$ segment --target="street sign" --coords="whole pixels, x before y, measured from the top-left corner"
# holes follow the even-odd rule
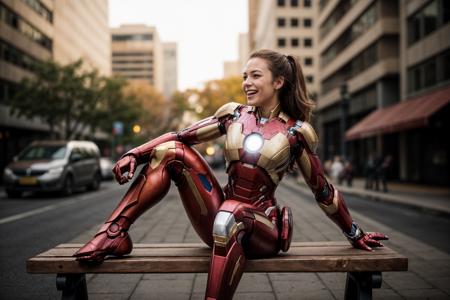
[[[121,135],[123,134],[124,126],[122,122],[118,121],[117,121],[113,123],[113,129],[112,131],[113,135]]]

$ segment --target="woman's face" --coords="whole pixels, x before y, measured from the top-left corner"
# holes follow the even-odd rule
[[[269,69],[267,61],[261,58],[256,57],[248,60],[243,73],[243,80],[242,87],[247,97],[247,104],[253,106],[267,106],[271,107],[278,103],[277,94],[277,90],[281,87],[282,83],[279,79],[274,81],[271,71]]]

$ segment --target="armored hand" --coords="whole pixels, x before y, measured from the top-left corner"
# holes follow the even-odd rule
[[[378,240],[388,240],[388,236],[381,233],[375,232],[366,232],[368,233],[363,232],[357,224],[353,222],[352,225],[352,229],[350,233],[344,233],[347,238],[350,242],[355,248],[361,249],[369,251],[373,251],[371,247],[383,247],[383,244]]]
[[[137,164],[135,156],[131,154],[130,154],[123,156],[115,165],[112,171],[115,175],[115,179],[119,184],[123,184],[129,181],[133,176],[135,172]],[[127,176],[123,175],[128,172]]]

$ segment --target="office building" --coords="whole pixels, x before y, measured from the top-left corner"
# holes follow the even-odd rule
[[[275,1],[249,0],[249,34],[248,41],[250,53],[256,50],[263,49],[269,49],[292,55],[297,57],[302,65],[309,93],[315,99],[318,89],[318,43],[317,18],[319,1],[305,0],[279,0]]]
[[[155,27],[138,24],[127,24],[119,27],[111,29],[112,41],[112,66],[113,74],[122,76],[127,79],[133,81],[140,81],[148,83],[153,86],[161,93],[164,91],[164,54],[163,45],[160,40],[158,33]]]
[[[11,115],[10,109],[5,102],[14,95],[16,91],[20,89],[20,80],[33,76],[32,65],[34,61],[45,61],[51,59],[61,64],[66,64],[81,58],[86,62],[85,67],[98,69],[101,74],[109,75],[111,71],[110,62],[108,15],[108,0],[88,1],[90,0],[70,1],[38,0],[0,0],[0,172],[5,165],[17,153],[33,140],[48,138],[48,126],[38,119],[30,120]]]

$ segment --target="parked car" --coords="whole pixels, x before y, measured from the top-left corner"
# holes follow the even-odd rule
[[[42,191],[59,191],[66,195],[72,194],[74,188],[86,186],[89,190],[97,190],[101,182],[100,159],[100,152],[97,146],[93,142],[85,141],[41,141],[34,142],[15,157],[13,161],[4,169],[4,177],[5,191],[9,197],[20,197],[23,192],[29,191],[33,192]]]
[[[110,158],[106,157],[101,157],[100,159],[100,163],[101,173],[102,179],[107,180],[113,179],[114,175],[112,171],[113,165],[114,167],[114,163]]]

